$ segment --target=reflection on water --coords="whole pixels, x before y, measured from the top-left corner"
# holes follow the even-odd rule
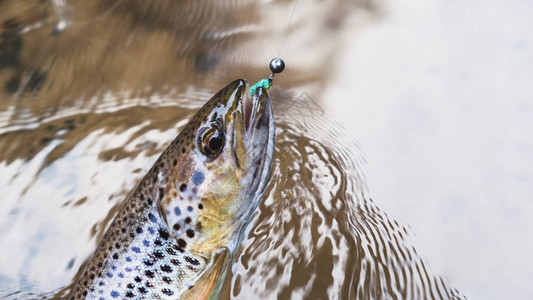
[[[253,81],[265,76],[269,59],[277,50],[285,27],[264,12],[287,19],[292,8],[290,0],[261,3],[242,1],[115,1],[43,1],[37,2],[1,1],[0,6],[0,180],[0,244],[5,245],[0,250],[0,296],[12,299],[61,296],[98,242],[121,202],[192,115],[214,92],[234,78],[243,77]],[[326,68],[343,31],[343,20],[358,14],[372,15],[377,13],[372,3],[340,1],[328,3],[301,0],[288,36],[283,56],[288,63],[287,71],[277,77],[271,94],[277,120],[277,139],[273,177],[243,244],[222,289],[223,298],[240,298],[381,299],[462,298],[460,294],[440,277],[433,274],[415,250],[405,227],[386,216],[368,197],[361,168],[362,156],[357,147],[344,139],[341,130],[333,120],[322,119],[324,108],[319,103],[320,91],[333,71]]]

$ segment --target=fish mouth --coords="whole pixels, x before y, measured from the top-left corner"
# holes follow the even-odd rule
[[[248,141],[248,151],[251,155],[251,162],[248,175],[244,183],[247,187],[247,194],[250,199],[248,205],[244,205],[245,211],[242,212],[245,218],[249,218],[258,204],[270,179],[273,158],[275,134],[275,129],[272,106],[270,99],[266,90],[262,87],[258,87],[252,95],[249,94],[249,88],[247,85],[246,95],[243,99],[243,118],[245,134]]]
[[[261,194],[269,180],[274,148],[275,129],[274,122],[272,105],[266,89],[262,87],[257,87],[252,95],[250,95],[250,87],[247,81],[243,79],[238,79],[226,87],[221,94],[226,99],[226,104],[227,110],[225,114],[225,122],[228,127],[227,131],[231,132],[228,142],[231,146],[233,159],[237,167],[244,173],[242,185],[247,198],[255,199]]]
[[[250,96],[250,85],[242,79],[231,85],[232,94],[231,98],[238,101],[230,101],[232,109],[228,112],[233,124],[229,127],[232,132],[230,142],[234,161],[237,167],[242,171],[241,184],[243,188],[243,201],[233,218],[235,222],[239,222],[250,217],[260,200],[269,181],[272,167],[274,147],[275,129],[272,105],[267,92],[263,87],[258,87]]]
[[[266,89],[258,86],[250,96],[250,86],[246,80],[242,79],[238,79],[231,83],[218,94],[217,97],[223,105],[225,109],[223,122],[226,126],[226,133],[229,138],[227,142],[231,148],[231,152],[236,166],[244,172],[249,173],[251,169],[256,169],[256,166],[266,164],[270,166],[274,147],[274,131],[275,131],[272,105]]]
[[[220,93],[219,98],[226,99],[221,101],[227,109],[225,121],[241,119],[234,126],[239,133],[243,133],[249,137],[253,136],[255,130],[264,130],[263,127],[273,125],[271,121],[273,115],[272,110],[272,105],[266,90],[262,87],[256,87],[254,94],[250,95],[250,85],[245,79],[238,79],[231,83],[224,89]]]
[[[273,121],[272,105],[266,90],[262,87],[258,87],[253,95],[249,95],[249,87],[247,84],[246,89],[246,94],[243,98],[243,114],[244,128],[248,136],[253,135],[253,131],[263,131],[267,128],[270,129],[271,121]]]

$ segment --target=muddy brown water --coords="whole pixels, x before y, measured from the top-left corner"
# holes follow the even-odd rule
[[[62,298],[68,290],[80,268],[95,248],[124,198],[192,115],[216,91],[235,78],[246,78],[252,83],[268,75],[268,60],[278,52],[294,2],[288,1],[259,2],[245,1],[0,1],[0,213],[0,299]],[[320,91],[335,75],[329,64],[342,37],[346,18],[361,18],[361,27],[379,17],[379,5],[370,1],[300,1],[283,50],[288,69],[276,77],[270,95],[274,106],[277,130],[274,172],[263,201],[255,214],[247,236],[238,251],[222,290],[221,298],[252,299],[440,299],[463,298],[444,278],[431,272],[429,265],[413,246],[408,228],[389,217],[375,205],[366,189],[362,166],[364,159],[356,144],[345,137],[341,126],[325,118]]]

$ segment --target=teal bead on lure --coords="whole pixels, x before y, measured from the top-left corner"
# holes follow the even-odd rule
[[[267,92],[270,91],[270,90],[272,86],[272,79],[268,78],[270,79],[263,79],[258,82],[251,87],[250,90],[250,95],[252,95],[252,97],[255,93],[257,88],[260,87],[264,88]]]
[[[285,66],[285,65],[284,61],[280,58],[275,58],[271,60],[270,64],[270,68],[272,72],[269,78],[260,80],[260,81],[253,85],[250,89],[250,95],[254,95],[258,87],[262,87],[264,89],[268,92],[272,87],[272,82],[275,74],[280,73],[284,70]]]

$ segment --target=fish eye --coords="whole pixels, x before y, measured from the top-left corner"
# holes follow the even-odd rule
[[[225,136],[223,131],[217,126],[211,126],[213,127],[206,128],[200,132],[200,137],[198,140],[199,145],[198,146],[201,152],[206,155],[212,157],[217,155],[223,150],[225,142]]]

